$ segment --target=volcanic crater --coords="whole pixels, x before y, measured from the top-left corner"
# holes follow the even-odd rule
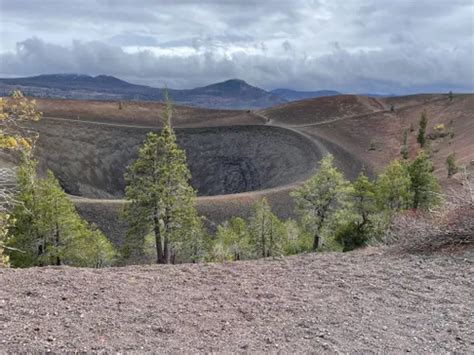
[[[266,189],[288,184],[308,178],[313,171],[322,155],[321,150],[309,139],[292,131],[278,127],[262,126],[237,126],[194,128],[175,128],[179,146],[186,150],[188,165],[192,175],[191,185],[197,190],[199,196],[210,196],[230,194]],[[36,152],[41,171],[52,170],[67,193],[82,197],[104,199],[123,199],[125,185],[124,174],[128,165],[137,157],[139,148],[150,131],[159,132],[159,128],[107,125],[90,122],[67,120],[60,122],[45,119],[35,126],[40,134]]]

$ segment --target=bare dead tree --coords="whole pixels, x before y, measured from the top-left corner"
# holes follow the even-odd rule
[[[0,168],[0,213],[5,213],[16,204],[19,202],[15,200],[16,187],[16,168]]]

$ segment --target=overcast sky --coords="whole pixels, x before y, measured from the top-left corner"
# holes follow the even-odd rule
[[[285,87],[302,90],[334,89],[347,92],[409,93],[423,91],[474,91],[474,0],[236,0],[129,0],[0,0],[0,76],[26,76],[47,73],[75,73],[112,75],[136,83],[177,88],[189,88],[232,78],[239,78],[266,89]]]

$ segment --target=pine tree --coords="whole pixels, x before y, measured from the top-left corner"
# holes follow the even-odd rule
[[[352,204],[352,208],[357,217],[357,228],[361,230],[370,223],[370,216],[378,211],[376,197],[376,190],[375,186],[368,178],[364,173],[360,173],[357,179],[352,183],[352,189],[349,194],[350,199]]]
[[[125,196],[128,202],[124,210],[124,217],[129,223],[128,239],[129,243],[127,252],[142,245],[144,236],[151,231],[154,235],[157,255],[157,263],[170,263],[175,257],[174,253],[183,248],[183,242],[190,240],[190,236],[198,236],[196,229],[200,229],[200,223],[194,205],[196,193],[189,183],[191,175],[186,163],[186,156],[184,151],[177,146],[175,134],[171,126],[172,109],[171,102],[167,100],[165,115],[166,120],[159,136],[154,133],[149,133],[143,145],[139,150],[138,159],[129,166],[125,175],[126,185]],[[181,245],[173,250],[173,245]]]
[[[343,251],[348,251],[364,245],[369,238],[373,228],[373,216],[379,211],[377,207],[376,190],[375,186],[364,173],[360,173],[358,177],[353,183],[349,191],[350,207],[350,216],[347,221],[336,233],[336,239],[343,247]]]
[[[12,209],[11,214],[12,225],[8,228],[7,245],[13,249],[9,253],[12,266],[24,267],[31,266],[56,265],[86,266],[97,267],[110,264],[113,260],[115,253],[111,244],[104,235],[81,219],[75,210],[74,206],[60,186],[52,172],[48,172],[47,178],[39,179],[36,174],[36,162],[25,156],[18,172],[18,192],[15,199],[20,202]]]
[[[208,237],[205,233],[201,218],[198,218],[197,215],[191,215],[184,229],[184,233],[177,232],[177,236],[172,239],[170,243],[170,260],[172,264],[179,262],[186,262],[197,263],[203,261],[206,255],[206,248],[205,241]]]
[[[419,143],[421,148],[425,148],[424,147],[426,143],[426,138],[427,118],[426,112],[422,112],[421,118],[419,124],[419,129],[417,138],[417,142]]]
[[[376,196],[378,208],[379,210],[398,211],[409,208],[413,203],[413,193],[411,190],[411,181],[408,169],[407,164],[399,160],[395,160],[391,162],[377,178],[375,186],[376,188]]]
[[[285,237],[283,241],[283,251],[284,255],[292,255],[304,252],[309,252],[312,250],[313,238],[297,221],[292,219],[289,219],[284,222],[285,228]]]
[[[251,257],[250,243],[250,239],[249,232],[247,224],[245,220],[239,217],[235,217],[230,219],[229,224],[229,228],[231,232],[231,236],[229,246],[231,252],[234,260],[243,260]]]
[[[411,189],[413,196],[413,208],[428,209],[437,206],[441,201],[439,191],[440,193],[440,188],[436,178],[433,173],[434,169],[433,164],[429,158],[428,154],[422,150],[419,153],[414,161],[410,165],[408,169],[411,181]]]
[[[249,228],[250,232],[250,242],[257,256],[265,257],[276,256],[282,253],[282,245],[285,235],[284,225],[272,212],[267,200],[264,197],[262,200],[254,204],[252,208],[252,215],[250,219],[250,224]]]
[[[239,217],[235,217],[218,226],[217,229],[214,242],[211,249],[211,259],[223,261],[226,260],[234,260],[234,261],[247,259],[252,256],[250,244],[250,239],[249,230],[246,221]]]
[[[408,158],[409,151],[408,148],[408,130],[405,129],[403,133],[403,142],[401,150],[401,155],[403,159],[407,160]]]
[[[344,178],[342,174],[337,168],[333,166],[333,157],[327,154],[320,162],[319,168],[315,175],[300,187],[295,190],[291,195],[295,200],[297,212],[300,215],[302,224],[313,234],[313,251],[317,250],[320,244],[320,239],[322,230],[330,221],[335,212],[344,207],[344,201],[347,195],[349,184]]]

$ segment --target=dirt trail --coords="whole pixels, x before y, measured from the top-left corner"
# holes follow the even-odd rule
[[[59,267],[23,269],[0,269],[0,352],[130,351],[191,352],[281,352],[403,353],[474,353],[474,304],[473,255],[447,256],[396,256],[369,249],[361,252],[344,254],[304,255],[275,260],[248,261],[226,264],[163,266],[140,266],[94,270]]]
[[[118,123],[114,123],[97,121],[80,119],[74,119],[57,117],[45,116],[41,118],[44,120],[59,121],[73,122],[77,123],[78,122],[83,122],[89,124],[104,126],[121,127],[127,128],[148,129],[152,129],[154,130],[160,127],[158,125],[154,126],[144,125],[133,125]]]

